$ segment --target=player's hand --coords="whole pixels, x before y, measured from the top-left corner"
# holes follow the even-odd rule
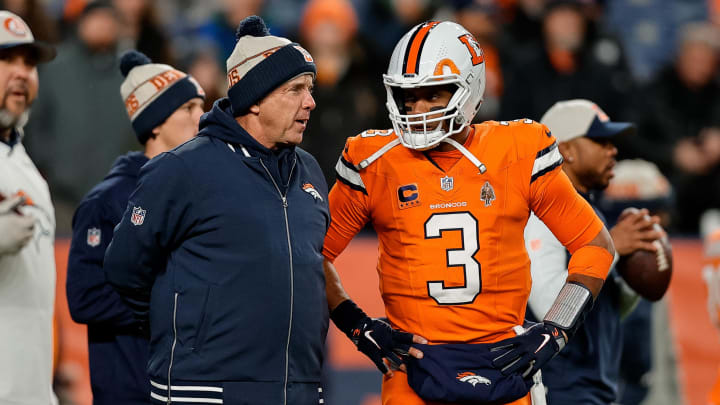
[[[423,358],[423,353],[416,348],[411,347],[412,343],[426,344],[427,340],[419,336],[393,329],[384,319],[367,317],[359,322],[350,334],[351,341],[355,344],[359,351],[366,355],[377,367],[382,373],[389,376],[393,375],[392,369],[406,371],[406,367],[402,358],[409,355],[418,358]],[[386,364],[383,359],[388,360]]]
[[[490,351],[499,354],[493,360],[493,365],[505,375],[518,372],[525,378],[531,377],[558,353],[565,345],[567,341],[566,336],[562,330],[546,323],[536,323],[529,328],[521,335],[498,342],[491,346]]]
[[[632,208],[624,210],[615,226],[610,231],[616,251],[621,257],[632,253],[640,249],[655,252],[656,248],[653,244],[654,241],[661,238],[665,235],[661,228],[655,226],[660,221],[658,216],[650,216],[647,209],[640,210]]]
[[[14,254],[20,251],[32,238],[34,234],[34,219],[30,216],[19,215],[15,211],[24,201],[24,197],[20,196],[15,196],[7,199],[0,201],[0,255],[7,254]]]

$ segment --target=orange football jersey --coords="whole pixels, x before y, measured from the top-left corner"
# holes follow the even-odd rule
[[[720,405],[720,370],[718,370],[718,375],[714,384],[709,394],[708,395],[708,405]]]
[[[396,138],[392,131],[367,131],[348,140],[337,166],[338,180],[329,194],[332,222],[325,241],[324,255],[332,262],[367,222],[371,222],[379,237],[379,259],[377,269],[387,316],[394,327],[426,337],[432,343],[488,343],[515,336],[512,327],[523,323],[531,282],[529,260],[524,246],[523,231],[532,209],[571,251],[589,242],[599,233],[603,226],[587,202],[578,195],[561,168],[562,159],[555,140],[545,126],[527,119],[510,122],[489,122],[473,125],[464,146],[485,165],[484,173],[457,150],[446,152],[412,150],[399,145],[392,148],[367,167],[360,169],[359,163]]]

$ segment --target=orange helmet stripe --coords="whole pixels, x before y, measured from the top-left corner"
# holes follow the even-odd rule
[[[404,66],[403,70],[404,74],[417,74],[419,66],[420,53],[425,40],[430,30],[440,23],[439,21],[429,21],[419,27],[411,37],[409,41],[409,45],[407,48]]]

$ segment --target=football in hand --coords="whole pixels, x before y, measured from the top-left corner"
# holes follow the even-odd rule
[[[20,210],[20,206],[25,205],[27,200],[27,199],[23,194],[20,195],[24,197],[23,198],[17,206],[12,207],[12,211],[18,215],[22,215],[22,213]],[[4,194],[0,193],[0,201],[6,200],[6,196]]]
[[[645,250],[638,250],[628,255],[621,257],[617,265],[618,270],[620,274],[630,287],[642,297],[651,301],[658,301],[663,297],[669,286],[672,274],[673,265],[672,254],[672,248],[666,236],[653,242],[653,244],[656,248],[656,252],[652,252]],[[659,225],[653,225],[659,228]]]

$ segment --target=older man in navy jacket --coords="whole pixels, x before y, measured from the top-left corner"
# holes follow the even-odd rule
[[[104,260],[108,279],[142,319],[149,313],[151,340],[148,370],[154,403],[276,404],[311,405],[324,403],[321,382],[324,343],[328,325],[328,307],[322,249],[325,234],[330,222],[325,179],[315,159],[296,145],[300,143],[315,103],[311,94],[316,69],[311,55],[296,43],[270,35],[260,17],[251,16],[239,24],[236,48],[227,61],[229,83],[228,98],[220,99],[201,120],[198,137],[150,161],[144,168]],[[408,351],[412,338],[366,316],[358,307],[332,318],[382,370],[382,357],[398,360],[392,350]],[[332,281],[328,288],[342,288]]]

